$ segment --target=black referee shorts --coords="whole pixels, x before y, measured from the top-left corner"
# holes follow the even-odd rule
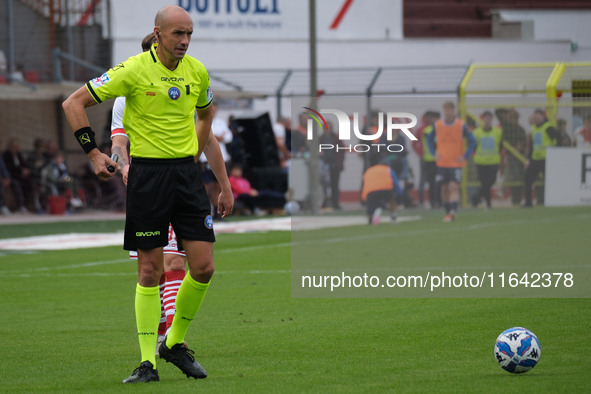
[[[168,225],[171,223],[179,239],[214,242],[213,222],[210,213],[210,204],[203,183],[199,169],[192,157],[177,159],[156,159],[132,158],[128,176],[124,250],[150,249],[166,246],[168,242]]]

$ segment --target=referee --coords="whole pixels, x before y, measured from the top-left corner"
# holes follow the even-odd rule
[[[213,252],[214,234],[209,202],[194,157],[216,145],[209,144],[213,114],[210,107],[213,100],[208,74],[202,63],[186,54],[193,31],[192,18],[182,7],[170,5],[159,10],[155,18],[154,33],[158,42],[148,51],[132,57],[89,82],[71,95],[63,104],[63,109],[79,143],[92,162],[97,176],[105,179],[115,175],[108,170],[109,166],[117,167],[117,163],[98,150],[85,108],[119,96],[126,96],[126,106],[123,121],[131,146],[128,180],[124,250],[138,250],[138,281],[135,298],[136,319],[142,362],[123,383],[159,381],[156,368],[155,351],[160,313],[159,280],[163,270],[163,247],[168,243],[167,232],[169,222],[173,226],[187,254],[189,271],[182,283],[177,296],[175,317],[167,337],[159,349],[160,358],[177,366],[187,377],[206,378],[206,371],[193,359],[193,352],[184,345],[185,335],[204,298],[214,271]],[[221,154],[214,154],[210,164],[220,182],[221,190],[218,200],[218,211],[224,218],[231,214],[234,202]]]

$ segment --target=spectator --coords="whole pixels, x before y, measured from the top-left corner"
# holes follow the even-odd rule
[[[226,122],[217,116],[218,110],[218,105],[214,102],[212,105],[212,109],[214,118],[212,122],[211,128],[213,136],[216,138],[219,144],[223,159],[228,170],[231,162],[231,158],[225,145],[232,142],[233,134]],[[203,172],[203,180],[212,209],[213,215],[215,219],[219,219],[219,215],[217,211],[217,200],[221,190],[219,184],[207,162],[205,155],[201,155],[199,158]]]
[[[47,143],[45,151],[45,155],[48,162],[60,149],[58,145],[55,141],[50,140]]]
[[[42,178],[42,182],[49,190],[51,194],[55,196],[60,195],[65,195],[68,199],[70,207],[77,208],[84,206],[84,203],[80,197],[80,190],[76,178],[71,176],[65,163],[65,158],[62,152],[58,151],[54,155],[48,164],[41,170]]]
[[[567,131],[566,130],[567,123],[565,119],[558,119],[557,122],[557,131],[560,133],[562,142],[560,146],[567,147],[568,147],[572,146],[572,142],[570,137]]]
[[[476,146],[474,158],[474,162],[477,168],[478,176],[481,186],[478,192],[472,197],[472,205],[477,208],[482,198],[484,198],[488,208],[491,208],[491,189],[495,182],[501,159],[501,155],[502,139],[503,133],[501,128],[492,126],[493,114],[489,111],[485,111],[481,116],[482,122],[482,126],[475,128],[473,132],[476,142]]]
[[[13,214],[6,205],[6,191],[11,184],[11,179],[10,174],[5,164],[2,156],[0,156],[0,214],[4,215],[8,215]],[[1,140],[0,142],[0,149],[1,147]]]
[[[232,133],[232,141],[225,146],[230,156],[232,164],[237,164],[244,165],[244,142],[241,137],[239,131],[239,127],[237,123],[234,119],[234,115],[230,115],[228,118],[228,127]]]
[[[47,142],[40,138],[37,138],[34,142],[34,149],[28,158],[28,165],[32,172],[33,190],[33,195],[35,208],[38,214],[42,214],[43,210],[41,204],[41,194],[44,194],[42,187],[41,171],[48,163],[51,158],[47,153]]]
[[[574,145],[578,147],[587,148],[591,147],[591,111],[583,116],[583,126],[576,131],[575,134]]]
[[[291,157],[291,153],[288,148],[286,144],[286,129],[282,121],[282,119],[278,119],[273,125],[273,130],[275,137],[276,142],[279,152],[280,164],[283,169],[288,169],[288,162]]]
[[[525,207],[532,207],[532,187],[539,174],[545,174],[545,168],[546,150],[548,146],[560,146],[562,142],[562,138],[559,132],[554,128],[546,117],[545,112],[541,109],[536,109],[531,118],[532,124],[531,135],[529,141],[528,159],[525,164],[524,186],[525,190]],[[536,197],[538,204],[543,204],[543,188]]]
[[[25,196],[32,196],[32,192],[33,188],[32,183],[32,173],[21,151],[20,143],[17,138],[12,138],[9,142],[3,156],[5,164],[11,176],[11,184],[17,204],[17,211],[23,213],[29,213],[26,207]]]
[[[225,121],[218,116],[218,104],[214,102],[212,105],[213,115],[214,113],[214,118],[212,122],[212,130],[213,134],[218,141],[222,155],[227,167],[229,166],[231,158],[225,146],[232,141],[233,137],[233,133],[228,126],[228,122]]]
[[[391,143],[404,147],[399,153],[390,153],[389,157],[391,165],[400,180],[404,182],[402,204],[406,207],[415,207],[416,205],[411,196],[410,193],[414,186],[413,176],[408,159],[408,151],[406,148],[406,139],[398,129],[393,134],[394,139]],[[388,144],[385,132],[382,136],[383,138],[382,143]],[[396,119],[394,120],[400,122],[400,120]]]
[[[297,157],[302,156],[304,152],[308,151],[307,140],[307,123],[309,116],[305,113],[300,113],[298,117],[298,124],[291,134],[291,155]]]
[[[282,124],[285,129],[285,144],[290,153],[290,157],[291,155],[292,147],[291,142],[292,138],[291,119],[287,117],[280,117],[279,120],[280,124]]]
[[[402,149],[398,152],[389,152],[386,157],[391,167],[396,174],[399,180],[404,182],[403,195],[401,202],[405,207],[414,207],[415,203],[410,195],[410,192],[414,186],[414,184],[408,160],[408,152],[406,148],[406,139],[397,128],[392,134],[392,142],[387,139],[387,133],[383,132],[379,139],[372,141],[376,144],[380,144],[384,146],[391,144],[402,146]],[[375,113],[372,119],[372,126],[369,130],[370,134],[375,134],[380,129],[384,130],[386,122],[383,123],[380,128],[379,121],[379,113],[376,117]],[[382,156],[381,150],[377,149],[371,153],[375,157],[369,158],[372,162],[376,159]],[[396,118],[392,120],[395,123],[401,123],[400,119]]]
[[[259,191],[251,187],[250,183],[243,175],[242,166],[235,164],[231,167],[229,179],[234,199],[239,205],[243,203],[251,213],[257,213],[259,209],[264,207],[279,208],[285,206],[285,198],[281,193],[271,190],[261,190]]]
[[[340,198],[340,189],[339,184],[340,178],[340,174],[343,169],[344,157],[344,151],[342,150],[337,152],[336,147],[340,145],[340,140],[334,130],[332,123],[328,122],[326,131],[319,137],[319,144],[329,144],[333,146],[333,149],[324,150],[320,153],[321,165],[321,183],[323,187],[324,199],[322,206],[324,208],[331,207],[336,210],[342,210],[339,202]]]
[[[439,188],[435,179],[437,170],[436,168],[435,159],[430,153],[426,142],[428,134],[432,132],[434,123],[440,118],[440,113],[435,111],[427,111],[423,116],[422,123],[417,130],[413,133],[418,140],[411,143],[414,150],[420,158],[420,173],[418,190],[420,206],[424,205],[424,195],[425,183],[429,188],[429,199],[431,208],[439,207],[440,203]]]
[[[403,193],[399,185],[397,176],[390,166],[387,159],[382,153],[379,153],[372,158],[372,163],[377,163],[369,167],[364,173],[361,197],[366,205],[366,212],[368,219],[368,223],[375,225],[379,224],[382,209],[388,207],[391,214],[391,219],[393,223],[397,221],[397,216],[396,212],[397,206],[395,193],[401,198]]]
[[[512,109],[499,108],[495,112],[503,132],[503,146],[508,145],[511,149],[507,149],[507,153],[504,157],[502,166],[506,182],[511,183],[510,189],[511,199],[514,206],[520,205],[523,193],[523,188],[520,184],[524,178],[524,164],[516,154],[525,156],[526,140],[526,133],[524,128],[519,125],[519,113]]]
[[[369,123],[363,128],[362,134],[367,135],[375,135],[380,127],[383,131],[384,125],[384,121],[383,114],[377,110],[373,110],[370,115]],[[364,172],[372,165],[370,164],[379,160],[379,157],[384,157],[376,150],[372,150],[366,154],[362,154],[364,162],[363,168]],[[372,141],[375,143],[380,143],[379,139]]]
[[[32,171],[33,177],[40,178],[41,170],[49,161],[52,157],[48,155],[47,149],[48,143],[44,140],[40,138],[36,138],[34,142],[34,149],[29,156],[28,160],[28,164]]]

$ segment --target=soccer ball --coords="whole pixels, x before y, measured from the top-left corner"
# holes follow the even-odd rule
[[[499,365],[505,370],[512,373],[523,373],[528,371],[534,367],[539,361],[541,354],[541,348],[539,340],[534,333],[525,328],[519,327],[513,327],[502,332],[497,338],[494,349],[494,354]]]
[[[299,212],[300,208],[299,204],[295,201],[289,201],[285,204],[284,208],[286,212],[287,215],[295,215]]]

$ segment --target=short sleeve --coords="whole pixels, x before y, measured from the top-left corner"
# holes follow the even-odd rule
[[[128,96],[129,86],[133,86],[135,79],[133,69],[133,62],[131,58],[124,62],[110,69],[102,75],[91,80],[86,83],[86,87],[89,92],[97,103],[98,103],[121,96]]]
[[[199,110],[203,110],[209,107],[213,100],[213,91],[211,90],[209,77],[207,73],[204,68],[203,72],[204,76],[201,79],[200,90],[200,94],[197,103],[196,108]]]

